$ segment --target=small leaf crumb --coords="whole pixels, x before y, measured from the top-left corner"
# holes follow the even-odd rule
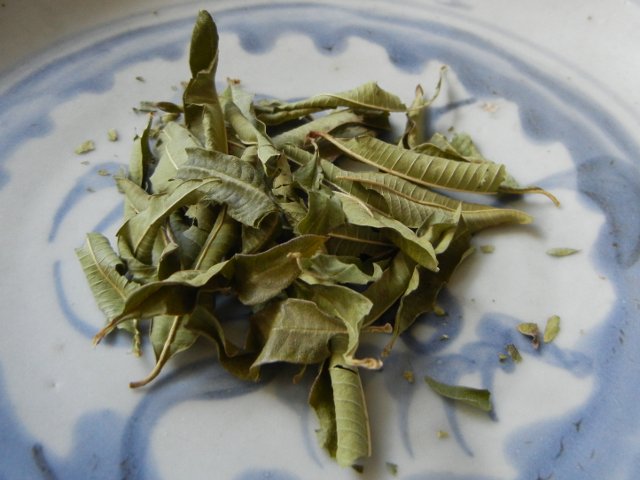
[[[539,328],[537,324],[532,322],[526,322],[520,323],[517,327],[518,331],[525,336],[530,337],[531,341],[533,347],[537,349],[540,346]]]
[[[508,353],[511,358],[515,363],[519,363],[522,361],[522,357],[519,351],[516,346],[512,344],[508,344],[506,347]]]
[[[82,143],[75,149],[75,153],[79,155],[85,154],[94,150],[95,150],[95,145],[93,141],[91,140],[87,140]]]
[[[548,343],[552,342],[558,334],[560,330],[560,317],[557,315],[553,315],[548,318],[545,328],[543,336],[543,342]]]
[[[487,254],[489,254],[494,253],[495,249],[495,246],[491,245],[481,245],[480,248],[481,252]]]
[[[386,462],[385,464],[388,472],[393,476],[397,476],[398,472],[398,465],[394,463],[390,462]]]
[[[363,465],[355,464],[353,465],[352,466],[353,470],[354,470],[358,473],[362,474],[364,471],[364,467]]]
[[[446,431],[442,430],[438,430],[436,433],[437,438],[441,440],[446,439],[449,437],[449,433]]]
[[[409,370],[405,370],[403,373],[403,376],[406,381],[411,384],[413,384],[415,381],[415,377],[413,371]]]
[[[113,129],[109,129],[107,133],[108,139],[109,141],[114,142],[118,140],[119,136],[117,130]]]
[[[141,76],[136,76],[135,79],[140,82],[143,83],[145,82],[145,78]]]
[[[433,308],[433,312],[436,316],[441,317],[447,316],[447,313],[445,309],[444,309],[439,305],[435,305]]]
[[[555,257],[564,257],[572,255],[580,252],[580,250],[579,249],[567,248],[551,248],[546,251],[547,255]]]
[[[108,170],[104,169],[99,169],[97,172],[98,175],[103,176],[109,176],[110,174],[110,172]]]

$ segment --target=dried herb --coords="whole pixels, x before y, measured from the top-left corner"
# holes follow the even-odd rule
[[[393,476],[397,476],[398,474],[398,465],[394,463],[390,462],[385,462],[385,465],[388,473]]]
[[[467,135],[422,137],[432,97],[425,97],[420,86],[410,107],[372,81],[340,93],[324,93],[291,103],[271,98],[257,101],[232,78],[223,92],[217,93],[215,78],[219,57],[217,28],[210,15],[201,11],[194,27],[189,55],[191,78],[185,85],[181,106],[168,102],[142,102],[138,111],[167,111],[166,116],[152,116],[142,134],[135,139],[128,172],[115,180],[124,197],[123,221],[113,247],[106,237],[91,232],[77,254],[97,303],[107,319],[107,324],[95,337],[95,343],[118,328],[132,334],[135,352],[139,350],[143,331],[149,335],[157,364],[146,378],[130,383],[139,388],[155,379],[173,356],[189,349],[200,338],[209,342],[223,367],[241,379],[257,381],[265,364],[286,363],[318,370],[308,399],[319,420],[318,441],[341,465],[357,467],[356,461],[371,454],[370,427],[360,372],[382,367],[382,356],[390,354],[395,340],[424,313],[446,314],[437,304],[438,296],[459,265],[472,252],[471,237],[475,232],[498,225],[530,223],[531,217],[522,211],[467,202],[440,193],[448,190],[484,194],[540,193],[555,198],[537,187],[519,187],[507,173],[505,166],[485,159]],[[244,341],[237,345],[229,337],[230,322],[218,311],[219,300],[230,298],[252,309]],[[441,395],[490,411],[489,391],[445,385],[427,377],[428,384]],[[359,345],[364,336],[391,334],[391,339],[377,357],[359,357]],[[380,132],[389,132],[391,113],[406,116],[406,130],[397,144],[378,139]],[[341,159],[355,160],[374,168],[367,171],[343,169]],[[408,382],[413,381],[413,372],[403,373]]]
[[[481,252],[486,254],[490,254],[494,252],[495,250],[495,246],[491,245],[481,245],[480,248]]]
[[[552,342],[558,334],[560,330],[560,317],[557,315],[553,315],[548,318],[545,328],[543,336],[543,342],[548,343]]]
[[[445,398],[457,401],[484,411],[491,411],[493,407],[490,398],[490,392],[485,389],[478,389],[469,387],[444,384],[426,375],[425,380],[432,390]]]
[[[79,155],[85,154],[95,150],[95,143],[91,140],[87,140],[82,143],[75,148],[74,152]]]
[[[522,361],[522,357],[519,351],[516,346],[512,344],[509,344],[506,346],[507,352],[512,359],[515,363],[519,363]]]
[[[108,140],[114,142],[118,140],[119,136],[117,130],[113,129],[109,129],[107,132],[107,134]]]
[[[411,370],[405,370],[403,373],[403,377],[408,383],[413,384],[415,381],[415,376],[413,371]]]
[[[540,342],[540,334],[538,325],[535,323],[529,322],[520,323],[517,327],[518,331],[522,334],[530,338],[531,339],[531,343],[534,348],[539,348]]]
[[[557,257],[564,257],[568,256],[573,255],[580,252],[580,250],[579,249],[569,248],[559,247],[561,248],[553,248],[549,249],[546,251],[547,255]]]

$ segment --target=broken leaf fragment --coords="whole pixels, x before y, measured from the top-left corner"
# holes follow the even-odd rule
[[[119,138],[118,131],[115,129],[109,129],[107,132],[107,136],[108,140],[112,142],[116,142]]]
[[[88,153],[96,149],[95,144],[92,140],[86,140],[76,147],[74,151],[76,154],[81,155]]]
[[[549,343],[553,341],[559,333],[560,329],[560,317],[557,315],[552,315],[547,321],[545,327],[543,338],[544,343]]]
[[[489,391],[485,389],[480,389],[463,386],[451,385],[440,382],[429,376],[425,376],[425,381],[433,391],[445,398],[463,403],[486,412],[492,411],[493,407],[490,399],[491,395]]]
[[[546,251],[547,255],[555,257],[564,257],[568,256],[573,255],[580,252],[580,250],[578,249],[562,247],[558,247],[560,248],[553,248],[549,249]]]
[[[515,363],[519,363],[522,361],[522,357],[519,351],[515,345],[513,344],[507,344],[506,347],[507,352],[511,358]]]
[[[532,346],[537,349],[540,344],[540,333],[539,328],[537,324],[532,322],[525,322],[518,324],[517,329],[521,334],[526,336],[530,338]]]

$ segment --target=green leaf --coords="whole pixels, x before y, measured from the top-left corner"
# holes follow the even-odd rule
[[[239,237],[239,231],[238,224],[227,215],[227,208],[223,206],[218,213],[216,220],[203,243],[197,256],[194,260],[192,266],[193,270],[207,269],[222,261],[232,252]]]
[[[391,254],[397,249],[394,245],[380,230],[354,225],[345,224],[336,228],[328,235],[330,238],[326,245],[328,252],[334,255],[345,256],[357,256],[363,258],[382,258]]]
[[[336,460],[340,466],[352,466],[358,459],[371,456],[371,438],[368,413],[360,376],[357,369],[346,365],[341,355],[334,353],[331,358],[329,369],[335,410],[337,446],[336,453]]]
[[[339,285],[324,285],[320,284],[308,285],[302,282],[296,282],[295,289],[296,297],[311,301],[323,312],[328,315],[340,319],[348,334],[348,343],[344,352],[346,361],[353,361],[359,344],[360,334],[364,319],[372,308],[373,303],[366,297],[350,288]],[[380,362],[370,361],[374,369],[381,366]]]
[[[347,329],[342,321],[321,311],[313,301],[290,298],[275,303],[256,313],[251,319],[254,335],[260,336],[258,343],[264,345],[252,367],[256,369],[265,364],[277,362],[283,362],[307,365],[320,363],[330,356],[329,343],[335,336],[347,336]]]
[[[321,368],[312,386],[309,398],[309,404],[314,410],[318,418],[320,426],[317,432],[320,445],[327,450],[330,455],[335,458],[341,466],[350,466],[363,457],[368,457],[371,453],[371,441],[368,414],[360,377],[357,370],[347,366],[341,365],[341,355],[334,353],[330,362],[326,362]]]
[[[362,294],[370,299],[373,304],[372,308],[364,322],[364,326],[370,325],[383,315],[406,291],[412,277],[414,268],[416,263],[403,253],[399,251],[394,257],[389,267],[387,267],[379,279],[372,283]]]
[[[235,272],[233,283],[235,289],[241,302],[247,305],[256,305],[264,302],[274,297],[291,284],[301,273],[296,259],[312,256],[320,250],[326,241],[326,237],[315,235],[301,235],[286,242],[273,247],[263,252],[254,254],[239,254],[234,257]]]
[[[407,111],[407,123],[402,140],[402,144],[407,148],[412,148],[417,145],[423,143],[424,136],[427,126],[427,109],[435,100],[439,94],[442,86],[443,74],[446,69],[443,65],[440,71],[440,75],[432,97],[427,99],[424,95],[424,91],[420,85],[416,87],[414,100]]]
[[[241,232],[242,246],[241,253],[246,254],[255,253],[271,243],[281,230],[282,223],[281,218],[277,213],[273,213],[264,218],[261,222],[259,227],[256,228],[245,225],[241,225]]]
[[[196,334],[208,340],[215,345],[221,365],[228,371],[235,376],[241,379],[254,381],[258,380],[258,376],[256,372],[251,372],[251,366],[254,362],[257,356],[256,352],[244,351],[227,339],[226,335],[221,323],[212,310],[205,305],[212,304],[212,299],[206,299],[210,301],[200,301],[185,322],[185,326]]]
[[[341,110],[318,118],[291,129],[285,131],[273,137],[272,140],[274,145],[279,148],[286,144],[298,146],[302,146],[308,141],[309,135],[313,132],[330,132],[340,127],[347,125],[363,123],[363,116],[350,110]]]
[[[437,157],[433,157],[395,146],[369,136],[365,136],[352,139],[341,140],[324,133],[319,134],[350,157],[354,159],[423,186],[481,193],[497,193],[506,177],[505,169],[503,165],[488,162],[476,164],[457,162]]]
[[[201,146],[195,136],[192,135],[187,128],[175,122],[168,122],[161,131],[158,138],[157,149],[159,156],[158,163],[150,179],[154,193],[161,193],[166,191],[170,187],[171,181],[175,176],[178,168],[186,162],[188,158],[186,151],[187,148],[196,148]]]
[[[549,343],[553,341],[559,333],[560,329],[560,317],[557,315],[553,315],[548,318],[543,335],[543,339],[544,343]]]
[[[253,121],[246,117],[240,109],[231,101],[225,102],[225,116],[230,125],[240,140],[246,145],[255,145],[257,148],[257,156],[265,167],[280,156],[279,150],[274,147],[270,139],[267,137],[264,125],[257,120],[253,119]]]
[[[301,219],[295,228],[301,233],[328,234],[337,227],[345,223],[345,214],[343,211],[342,203],[335,196],[331,196],[319,191],[309,191],[308,204],[308,210],[304,218]]]
[[[357,110],[371,110],[387,112],[396,112],[405,111],[406,107],[397,96],[386,91],[381,88],[374,82],[369,82],[359,86],[354,89],[338,93],[319,94],[307,99],[295,102],[287,103],[282,102],[272,103],[270,107],[271,112],[290,111],[317,111],[342,107],[347,107]]]
[[[426,376],[425,380],[432,390],[445,398],[461,402],[468,405],[486,412],[490,412],[493,408],[490,397],[491,395],[489,391],[485,389],[479,389],[462,386],[454,386],[439,382],[431,377]]]
[[[125,300],[130,293],[136,289],[136,285],[131,283],[124,275],[125,267],[122,261],[113,250],[107,238],[98,233],[89,233],[83,246],[77,249],[76,253],[98,306],[108,319],[112,319],[122,312]]]
[[[559,247],[560,248],[553,248],[549,249],[546,251],[547,255],[555,257],[563,257],[573,255],[580,252],[580,250],[579,249]]]
[[[146,385],[155,379],[160,374],[162,369],[171,358],[177,354],[188,349],[194,344],[198,335],[184,327],[185,316],[173,316],[159,315],[154,318],[152,324],[150,331],[150,336],[156,359],[156,364],[151,372],[144,379],[130,383],[130,388],[138,388]]]
[[[389,353],[396,339],[404,332],[409,329],[420,315],[433,311],[435,307],[439,293],[448,282],[459,264],[473,251],[470,242],[470,236],[465,228],[461,226],[447,249],[438,257],[440,270],[436,273],[418,266],[414,268],[411,278],[401,299],[395,318],[393,335],[392,339],[385,348],[385,354]]]
[[[347,221],[352,224],[357,225],[383,229],[390,240],[411,258],[426,268],[433,270],[437,270],[437,264],[436,255],[432,244],[427,239],[418,236],[410,229],[402,223],[376,211],[368,210],[366,206],[352,197],[341,194],[336,194],[340,199]]]
[[[156,163],[156,161],[150,149],[149,141],[152,119],[150,117],[148,122],[140,137],[135,137],[129,164],[128,178],[134,183],[142,188],[146,188],[149,175]]]
[[[150,195],[141,187],[136,183],[127,178],[116,175],[115,180],[119,191],[125,195],[125,205],[124,218],[126,219],[149,207],[150,199]]]
[[[179,169],[176,177],[183,180],[194,179],[202,179],[207,185],[200,190],[205,194],[203,198],[208,200],[227,205],[229,215],[236,220],[244,224],[255,227],[269,214],[277,211],[277,206],[271,198],[268,193],[263,174],[251,164],[236,157],[216,152],[200,149],[187,149],[189,160]]]
[[[94,338],[94,343],[98,343],[105,336],[121,323],[131,319],[142,318],[149,318],[159,315],[168,315],[173,316],[190,314],[195,307],[201,288],[206,286],[207,290],[214,291],[227,288],[234,271],[234,262],[230,260],[216,264],[205,271],[189,270],[182,270],[177,272],[165,279],[147,283],[131,291],[126,298],[124,306],[120,314],[114,317]]]
[[[198,202],[202,197],[201,188],[213,183],[212,180],[205,181],[193,180],[180,183],[171,193],[167,194],[152,195],[149,199],[149,204],[146,209],[134,215],[125,222],[116,234],[129,244],[131,252],[143,263],[150,264],[154,245],[159,231],[163,224],[172,213],[183,206]]]
[[[345,284],[364,285],[379,279],[382,274],[382,269],[377,263],[370,263],[366,264],[356,257],[339,256],[323,254],[317,254],[310,258],[302,258],[297,261],[305,278],[308,283],[334,283]]]
[[[183,94],[184,113],[187,126],[204,147],[227,153],[227,142],[224,118],[215,87],[215,78],[218,62],[218,34],[216,26],[208,12],[200,10],[192,34],[189,60],[192,76]]]
[[[410,227],[415,228],[420,226],[439,209],[454,213],[460,207],[462,216],[470,231],[474,232],[487,228],[507,223],[526,224],[531,222],[532,218],[522,211],[467,202],[452,199],[394,175],[376,172],[350,172],[341,170],[334,166],[330,171],[329,178],[365,202],[372,204],[378,208],[384,208],[387,213]],[[358,183],[368,190],[374,190],[386,203],[381,207],[379,199],[372,199],[371,195],[352,188],[348,188],[346,182]]]
[[[189,64],[192,76],[196,76],[200,71],[215,71],[218,60],[218,32],[214,21],[210,14],[204,10],[199,11],[195,22],[192,34],[189,57]]]

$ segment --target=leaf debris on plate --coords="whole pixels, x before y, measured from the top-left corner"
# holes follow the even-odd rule
[[[549,317],[546,323],[544,332],[543,337],[543,342],[548,343],[552,342],[557,336],[560,330],[560,317],[557,315],[553,315]]]
[[[76,147],[74,151],[76,154],[81,155],[88,153],[96,149],[95,144],[92,140],[86,140]]]
[[[549,249],[546,251],[547,255],[555,257],[564,257],[568,256],[573,255],[580,252],[580,250],[578,249],[562,247],[557,247],[559,248],[553,248]]]
[[[189,55],[191,78],[184,89],[182,106],[166,102],[142,102],[140,110],[162,110],[171,114],[160,121],[152,116],[142,134],[135,139],[128,174],[115,177],[124,198],[123,220],[113,247],[106,237],[92,232],[77,253],[97,303],[108,323],[94,338],[95,344],[118,328],[132,335],[135,351],[146,327],[157,363],[146,378],[130,383],[135,388],[154,380],[172,357],[191,348],[199,338],[209,342],[225,370],[241,379],[257,381],[265,364],[286,363],[318,369],[308,399],[319,420],[318,441],[340,465],[357,467],[357,460],[371,455],[371,434],[361,371],[379,369],[397,339],[424,313],[442,314],[436,300],[458,266],[472,251],[471,236],[478,231],[503,224],[527,224],[532,218],[522,211],[460,200],[442,191],[500,195],[537,193],[556,198],[538,187],[520,187],[502,165],[484,158],[466,134],[424,136],[426,113],[433,99],[424,97],[420,86],[410,107],[372,81],[343,92],[318,94],[296,102],[268,99],[257,100],[234,79],[219,94],[214,81],[219,60],[217,28],[208,12],[201,11],[194,26]],[[244,342],[231,341],[229,321],[218,311],[218,300],[230,298],[252,309]],[[427,377],[426,382],[439,394],[488,411],[492,409],[489,391],[446,385]],[[390,333],[390,339],[378,357],[360,357],[359,348],[362,338]],[[406,128],[398,142],[381,140],[380,133],[390,132],[390,114],[406,115]],[[367,165],[367,171],[345,169],[344,159]],[[383,320],[391,310],[392,325]]]

